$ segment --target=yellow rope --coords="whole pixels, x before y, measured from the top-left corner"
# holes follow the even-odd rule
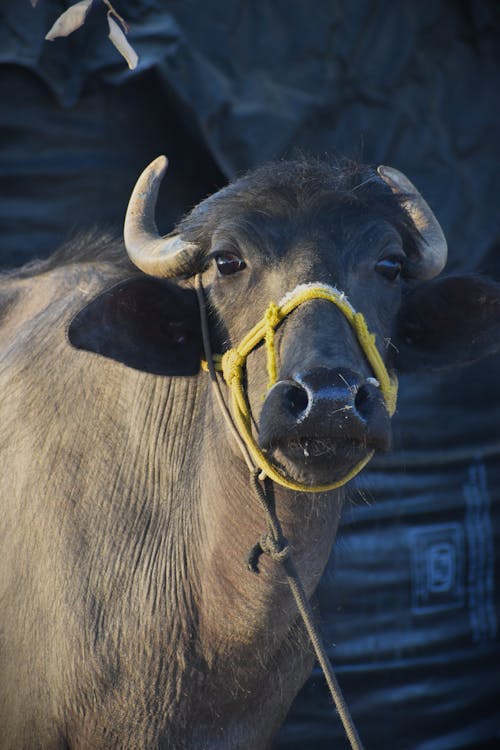
[[[266,329],[265,336],[265,342],[267,354],[267,368],[269,380],[268,385],[270,389],[277,379],[277,370],[275,350],[275,331],[282,319],[280,315],[280,308],[276,305],[272,301],[267,309],[264,317]]]
[[[222,370],[224,379],[230,389],[233,413],[237,428],[256,464],[267,477],[289,489],[305,492],[320,492],[338,488],[357,475],[373,456],[373,451],[363,459],[346,475],[338,481],[324,485],[305,485],[294,481],[282,474],[267,458],[259,447],[252,433],[251,414],[244,387],[244,376],[247,357],[261,342],[265,342],[269,383],[269,388],[277,381],[277,372],[275,342],[275,331],[284,318],[304,302],[315,299],[322,299],[335,304],[344,315],[352,327],[359,343],[379,383],[390,417],[395,413],[398,385],[396,376],[388,372],[377,348],[375,336],[370,333],[363,315],[354,310],[343,294],[332,288],[319,286],[305,286],[286,298],[281,307],[271,302],[262,318],[241,341],[239,345],[225,352],[216,367]]]

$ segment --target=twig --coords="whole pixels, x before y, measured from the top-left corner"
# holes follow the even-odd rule
[[[111,3],[110,0],[102,0],[103,3],[108,7],[109,11],[108,15],[111,14],[120,22],[125,33],[129,33],[129,29],[128,25],[120,14],[116,10]]]

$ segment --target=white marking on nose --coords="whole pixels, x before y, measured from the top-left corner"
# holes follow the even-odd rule
[[[314,282],[310,282],[308,283],[303,283],[298,285],[292,290],[286,293],[280,300],[279,305],[281,307],[296,296],[304,291],[314,288],[319,288],[324,290],[328,293],[338,298],[347,305],[354,314],[356,312],[352,305],[349,301],[345,293],[337,288],[337,287],[322,283]]]

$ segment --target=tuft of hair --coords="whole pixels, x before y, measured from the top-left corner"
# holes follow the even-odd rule
[[[303,157],[270,162],[244,175],[198,205],[181,221],[176,230],[187,240],[195,243],[204,249],[215,228],[228,217],[240,217],[246,213],[281,216],[292,219],[310,216],[323,207],[330,206],[357,206],[375,212],[395,225],[400,231],[410,250],[414,250],[418,233],[403,205],[406,195],[397,196],[379,176],[375,167],[344,157],[332,157],[327,161],[309,157]]]
[[[119,268],[136,270],[128,257],[122,240],[111,233],[93,229],[88,231],[79,233],[65,241],[58,249],[47,258],[31,260],[19,267],[2,272],[2,277],[29,278],[43,274],[56,268],[76,264],[99,263],[108,263]]]

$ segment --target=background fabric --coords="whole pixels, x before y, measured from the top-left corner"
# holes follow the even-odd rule
[[[435,1],[319,0],[313,4],[299,0],[169,0],[116,0],[115,6],[131,25],[130,40],[140,57],[139,67],[131,72],[108,40],[104,8],[96,5],[84,27],[67,38],[45,43],[43,36],[70,2],[40,0],[35,9],[27,0],[0,0],[0,261],[6,268],[48,253],[75,230],[98,224],[120,231],[127,200],[138,173],[157,153],[167,153],[171,161],[158,212],[160,231],[167,231],[187,209],[241,171],[299,150],[319,156],[337,152],[402,169],[421,190],[444,227],[450,245],[449,271],[480,271],[500,278],[498,190],[499,154],[499,6],[494,0]],[[500,737],[499,561],[500,537],[500,357],[457,371],[403,378],[395,424],[395,452],[373,464],[355,484],[335,548],[318,593],[323,630],[357,726],[368,747],[427,750],[497,747]],[[342,748],[346,745],[320,675],[316,671],[296,701],[275,748]]]

